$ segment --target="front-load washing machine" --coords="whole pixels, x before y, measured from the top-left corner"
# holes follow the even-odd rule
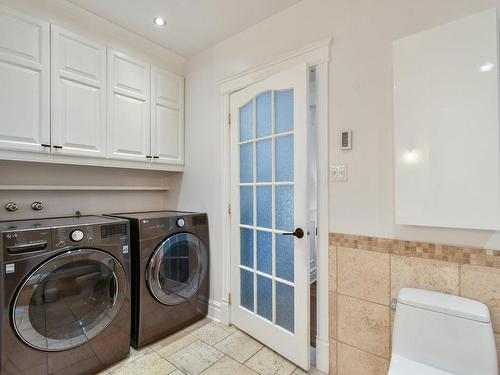
[[[0,298],[2,302],[0,325],[0,374],[5,375],[68,375],[93,374],[128,356],[130,331],[130,294],[129,225],[127,220],[95,216],[61,218],[0,222],[0,237],[2,280],[0,287]]]
[[[207,214],[166,211],[119,214],[112,214],[130,220],[131,231],[132,279],[132,325],[131,342],[134,347],[141,347],[182,329],[207,315],[209,295],[209,239]]]

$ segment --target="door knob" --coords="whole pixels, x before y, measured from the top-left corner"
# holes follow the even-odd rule
[[[304,232],[302,228],[296,228],[294,232],[286,232],[281,234],[283,235],[287,235],[294,236],[300,239],[304,237]]]

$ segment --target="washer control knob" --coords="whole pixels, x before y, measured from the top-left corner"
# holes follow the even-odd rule
[[[84,235],[83,231],[79,230],[75,230],[71,232],[70,237],[72,241],[77,242],[81,241],[84,237]]]
[[[184,219],[181,218],[177,220],[176,223],[179,228],[180,228],[184,227],[185,223]]]

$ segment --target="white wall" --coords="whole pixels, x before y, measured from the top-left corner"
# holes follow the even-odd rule
[[[4,5],[67,29],[112,48],[131,55],[137,58],[159,65],[176,74],[183,75],[185,63],[185,58],[117,25],[112,23],[65,0],[0,0],[0,4]]]
[[[186,168],[178,205],[186,209],[207,210],[211,219],[212,276],[212,298],[220,299],[221,281],[220,263],[221,235],[219,222],[222,216],[221,200],[222,120],[218,80],[266,62],[282,54],[328,36],[335,38],[331,50],[332,60],[330,66],[330,161],[343,161],[348,163],[349,182],[330,184],[330,231],[336,232],[477,246],[500,249],[500,232],[395,226],[394,221],[393,154],[392,139],[392,42],[396,39],[500,4],[500,0],[304,0],[298,4],[214,46],[189,59],[186,68],[186,145]],[[338,130],[353,129],[353,150],[340,152]]]
[[[94,185],[167,186],[172,187],[170,192],[97,192],[93,191],[61,192],[0,191],[0,220],[67,215],[72,215],[76,209],[85,214],[152,209],[177,208],[177,198],[183,174],[152,171],[82,166],[71,166],[36,163],[9,162],[0,160],[0,184],[65,185]],[[107,46],[160,66],[177,74],[183,75],[185,64],[184,58],[154,43],[63,0],[0,0],[1,4],[52,23],[85,36]],[[20,205],[20,210],[12,214],[5,211],[3,207],[7,201],[14,201]],[[30,205],[34,201],[42,201],[47,207],[42,211],[37,213],[31,210]]]

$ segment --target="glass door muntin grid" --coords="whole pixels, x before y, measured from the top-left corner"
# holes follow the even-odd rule
[[[294,292],[295,288],[293,270],[294,265],[293,238],[282,236],[283,232],[293,231],[293,139],[294,135],[293,122],[293,89],[261,92],[239,108],[239,160],[240,176],[239,184],[241,213],[239,222],[241,251],[239,264],[241,288],[240,293],[240,307],[275,324],[283,329],[294,332],[293,310]],[[277,192],[288,190],[288,198],[292,204],[288,219],[288,226],[283,227],[283,216],[278,220],[276,206]],[[276,252],[278,243],[288,243],[288,256],[291,261],[291,272],[280,271],[281,266]],[[287,296],[293,312],[287,316],[278,316],[276,300],[282,298],[277,291],[283,291],[282,295]],[[259,251],[265,245],[259,246],[260,237],[267,237],[267,247],[271,249],[269,263],[262,266]],[[288,113],[276,111],[277,101],[285,99],[289,104]],[[271,207],[267,207],[267,216],[263,217],[264,208],[259,209],[262,194],[264,194],[268,205],[270,195]],[[259,157],[266,147],[270,164],[262,168]],[[263,297],[269,297],[271,303],[267,302],[267,307],[260,299],[260,288],[264,289],[264,284],[267,290]],[[277,165],[284,156],[289,159],[288,164],[281,168]],[[268,113],[260,111],[259,102],[267,105]],[[252,284],[246,294],[243,285],[247,282]],[[248,253],[244,254],[245,246]],[[267,120],[267,124],[261,122]]]

